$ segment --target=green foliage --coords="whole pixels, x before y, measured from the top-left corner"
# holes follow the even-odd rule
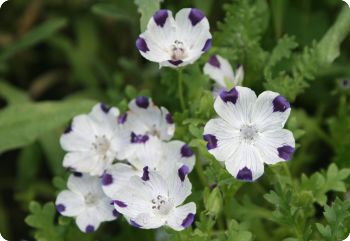
[[[145,31],[146,28],[149,21],[149,20],[158,9],[160,9],[160,3],[163,1],[161,0],[134,0],[136,5],[138,6],[138,11],[141,15],[140,22],[140,28],[141,32]]]

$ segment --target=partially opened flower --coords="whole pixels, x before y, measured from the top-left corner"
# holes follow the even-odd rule
[[[75,217],[77,225],[82,232],[90,233],[96,231],[102,222],[115,220],[119,214],[111,203],[112,200],[103,193],[99,178],[97,177],[90,176],[86,174],[75,173],[70,176],[67,183],[68,189],[60,192],[56,200],[56,208],[58,212],[64,216]]]
[[[64,157],[63,166],[74,170],[80,172],[88,173],[92,175],[101,175],[108,166],[112,163],[115,158],[117,150],[114,133],[118,126],[117,119],[120,111],[116,108],[110,108],[101,103],[95,105],[90,113],[77,116],[73,119],[72,123],[61,137],[60,142],[63,149],[68,152]]]
[[[146,166],[141,177],[135,176],[131,178],[129,184],[125,186],[120,195],[114,202],[116,209],[126,217],[133,226],[145,229],[154,229],[166,225],[176,230],[182,230],[188,227],[193,223],[196,210],[196,206],[194,202],[182,205],[185,200],[191,193],[191,184],[187,177],[188,169],[187,165],[178,169],[174,168],[169,168],[168,175],[161,175],[157,172],[151,171]]]
[[[227,169],[230,173],[238,179],[248,181],[253,181],[260,177],[264,171],[264,163],[269,164],[274,164],[281,161],[291,160],[295,147],[295,141],[292,132],[283,128],[287,120],[290,113],[290,105],[286,99],[277,93],[269,91],[265,91],[257,97],[251,89],[243,87],[236,87],[228,91],[222,91],[220,95],[215,100],[214,107],[219,117],[211,120],[206,124],[204,131],[204,138],[207,142],[207,147],[210,153],[214,155],[218,160],[224,162]]]
[[[235,72],[234,72],[231,65],[228,60],[218,55],[213,55],[205,65],[203,69],[204,73],[208,75],[216,82],[214,86],[214,93],[216,97],[223,90],[230,89],[238,85],[241,85],[244,77],[244,72],[242,64],[238,66]]]
[[[175,68],[187,65],[194,62],[205,52],[211,47],[211,43],[212,37],[209,31],[209,23],[203,12],[194,8],[186,8],[179,11],[176,15],[174,19],[170,10],[158,10],[149,21],[146,31],[140,35],[136,42],[136,45],[142,56],[151,61],[157,62],[162,66],[167,66]]]

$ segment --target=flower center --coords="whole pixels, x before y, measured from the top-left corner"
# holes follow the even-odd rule
[[[159,195],[155,198],[154,198],[151,200],[152,204],[152,209],[158,212],[159,214],[163,215],[167,215],[171,210],[174,206],[174,204],[173,200],[169,199],[168,198],[161,195]]]
[[[104,159],[106,158],[106,155],[108,151],[110,148],[110,142],[105,135],[101,135],[103,136],[95,136],[95,141],[92,145],[96,152]]]
[[[88,193],[84,198],[85,198],[85,204],[88,206],[94,206],[97,202],[98,200],[97,196],[92,193]]]
[[[249,125],[245,125],[240,128],[240,134],[241,140],[247,143],[253,143],[258,135],[258,131],[256,127],[254,126]]]
[[[175,41],[171,46],[171,59],[174,61],[182,60],[187,57],[187,53],[185,48],[183,42],[176,40]]]

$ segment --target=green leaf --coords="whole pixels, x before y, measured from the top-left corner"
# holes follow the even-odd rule
[[[40,42],[46,39],[66,26],[67,22],[66,19],[60,18],[54,18],[56,19],[49,20],[43,23],[25,35],[20,39],[12,44],[13,45],[8,46],[1,52],[0,53],[0,61],[3,61],[11,57],[15,54]]]
[[[41,135],[64,125],[72,118],[76,115],[82,113],[89,111],[95,102],[90,100],[66,100],[68,101],[56,102],[27,103],[20,105],[16,105],[7,107],[0,112],[0,153],[12,149],[24,146],[29,144],[35,140]]]
[[[29,98],[24,91],[20,90],[5,82],[5,80],[0,79],[0,96],[4,98],[8,103],[9,104],[15,104],[27,102],[29,101]]]
[[[134,0],[136,5],[138,6],[138,10],[141,15],[140,22],[141,33],[142,32],[144,32],[146,28],[149,21],[156,11],[160,9],[160,2],[161,4],[162,0]]]
[[[101,16],[113,18],[120,20],[124,20],[132,22],[133,20],[129,15],[116,6],[112,4],[104,3],[98,3],[94,5],[93,4],[92,11],[93,13]]]

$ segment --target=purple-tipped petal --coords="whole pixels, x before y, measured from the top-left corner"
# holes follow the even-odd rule
[[[205,44],[202,49],[203,52],[206,52],[211,48],[212,44],[212,39],[207,39],[207,42],[206,40]]]
[[[193,223],[195,215],[191,213],[189,213],[183,221],[181,225],[181,226],[185,228],[189,227]]]
[[[120,124],[124,124],[126,122],[128,114],[127,116],[127,113],[125,113],[121,115],[118,117],[118,123]]]
[[[120,214],[115,208],[112,212],[113,216],[117,218],[118,216],[119,218]]]
[[[136,228],[141,228],[142,226],[135,222],[136,221],[130,220],[131,227],[132,226]]]
[[[181,60],[176,60],[172,61],[174,60],[169,60],[168,62],[175,66],[177,66],[181,64],[182,63],[184,62]]]
[[[95,227],[93,225],[90,225],[86,226],[85,232],[87,233],[91,233],[95,231]]]
[[[289,161],[287,160],[291,160],[293,154],[295,150],[296,149],[288,145],[284,145],[284,146],[277,148],[278,152],[278,156],[283,159]]]
[[[147,109],[149,105],[149,98],[144,96],[138,96],[136,99],[136,105],[141,108]]]
[[[210,56],[208,63],[214,67],[219,68],[221,67],[221,65],[216,55],[215,55],[211,57]]]
[[[138,50],[144,52],[145,54],[148,50],[149,52],[149,49],[147,43],[144,38],[140,37],[138,37],[138,39],[136,41],[136,46]]]
[[[180,152],[181,152],[182,157],[190,157],[194,155],[194,154],[191,148],[186,144],[184,144],[181,148]]]
[[[108,113],[111,108],[112,107],[110,107],[107,105],[103,103],[101,103],[100,106],[101,110],[105,113]]]
[[[142,179],[143,181],[147,181],[151,178],[149,178],[149,173],[148,166],[147,166],[143,168],[143,172]]]
[[[73,172],[73,175],[76,177],[81,177],[84,175],[82,173],[78,172]]]
[[[72,125],[69,125],[69,127],[68,125],[64,131],[64,134],[68,134],[68,133],[72,132]]]
[[[57,204],[56,206],[56,210],[60,213],[64,212],[66,209],[65,205],[61,204]]]
[[[169,124],[173,124],[174,122],[171,114],[169,113],[167,113],[165,118],[167,123]]]
[[[207,140],[207,149],[209,150],[213,149],[217,147],[217,142],[218,142],[217,138],[213,135],[209,134],[207,134],[203,136],[203,138],[206,142]]]
[[[112,184],[113,182],[113,176],[111,174],[105,173],[104,175],[103,173],[102,180],[102,185],[107,186]]]
[[[123,202],[119,200],[114,200],[114,204],[122,208],[128,207],[126,206],[128,205]]]
[[[224,90],[220,93],[220,97],[223,101],[227,103],[228,102],[230,102],[234,104],[236,103],[239,96],[239,94],[236,88],[234,88],[228,91]]]
[[[131,134],[131,143],[138,144],[145,143],[149,140],[149,136],[147,135],[138,135],[133,132]]]
[[[246,167],[245,167],[239,171],[236,177],[237,179],[247,181],[252,181],[253,177],[252,179],[252,174],[251,170]]]
[[[202,11],[198,9],[192,8],[189,15],[189,18],[192,24],[192,26],[194,26],[198,24],[205,16],[203,12]]]
[[[182,167],[178,169],[178,175],[181,181],[184,181],[186,176],[189,172],[189,167],[185,165],[182,166]]]
[[[291,107],[290,106],[289,102],[282,96],[280,95],[276,97],[273,101],[273,111],[275,112],[279,111],[277,112],[283,112],[287,110],[287,109]]]
[[[168,10],[162,9],[158,10],[153,16],[153,18],[156,24],[161,27],[164,27],[166,21],[168,17]]]

